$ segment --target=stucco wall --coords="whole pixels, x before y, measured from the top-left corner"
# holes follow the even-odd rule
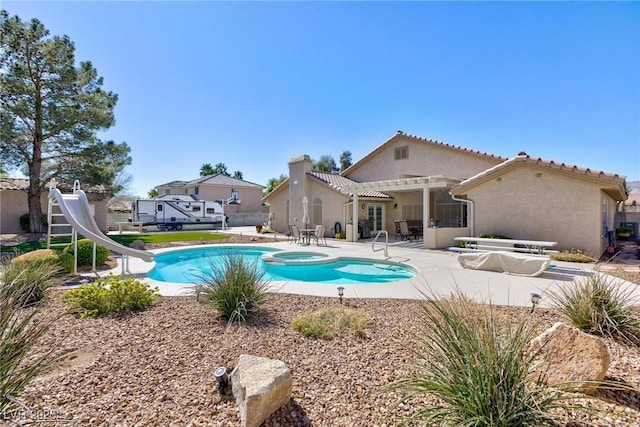
[[[27,192],[20,190],[4,190],[0,192],[0,234],[11,233],[23,233],[19,223],[19,217],[28,212]],[[106,231],[107,229],[107,200],[92,200],[90,194],[88,194],[89,202],[95,215],[95,220],[100,229]],[[48,194],[45,190],[41,197],[41,205],[42,213],[46,216],[48,208]],[[61,228],[55,231],[62,232]]]
[[[530,166],[521,166],[467,191],[467,197],[474,202],[474,212],[475,234],[496,233],[519,239],[558,241],[558,249],[582,249],[596,257],[600,256],[604,249],[604,241],[602,237],[602,197],[611,199],[603,193],[596,184],[547,169]],[[613,222],[615,202],[608,200],[612,209],[610,221]]]
[[[349,174],[349,178],[359,182],[374,181],[416,176],[431,176],[442,175],[448,177],[464,179],[472,176],[500,163],[504,160],[467,152],[457,149],[426,142],[416,141],[411,138],[401,137],[358,168]],[[408,158],[395,160],[395,147],[408,146]]]

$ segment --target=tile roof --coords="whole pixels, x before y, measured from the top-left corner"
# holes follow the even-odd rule
[[[343,175],[348,175],[363,164],[369,159],[373,157],[385,147],[401,137],[411,138],[411,139],[422,142],[448,148],[462,152],[481,156],[499,160],[505,160],[508,158],[484,152],[474,150],[435,140],[414,135],[398,130],[395,135],[389,138],[351,166],[341,173]]]
[[[516,156],[469,178],[463,181],[452,189],[454,193],[459,193],[458,189],[472,187],[488,179],[497,174],[511,169],[519,165],[526,164],[532,165],[574,175],[576,177],[601,181],[618,186],[622,186],[625,180],[624,176],[616,174],[560,162],[530,156],[525,153],[521,153]]]
[[[349,185],[357,183],[357,182],[341,175],[331,173],[315,171],[312,171],[307,174],[339,192],[346,194],[351,194],[344,189]],[[380,198],[391,199],[392,197],[380,191],[366,191],[362,192],[358,192],[358,197],[363,197]]]
[[[206,184],[217,185],[226,185],[240,187],[257,187],[264,188],[264,186],[229,176],[221,174],[216,174],[197,178],[188,182],[184,183],[184,185]]]

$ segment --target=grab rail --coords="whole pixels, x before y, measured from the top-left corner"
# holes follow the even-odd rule
[[[372,242],[372,251],[375,252],[379,251],[384,250],[384,254],[386,258],[389,258],[388,253],[388,232],[385,230],[380,230],[375,237]],[[375,248],[375,243],[383,232],[385,235],[385,244],[384,248],[376,249]]]

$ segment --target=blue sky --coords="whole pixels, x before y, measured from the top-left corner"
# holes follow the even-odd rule
[[[104,79],[104,88],[118,94],[115,125],[102,137],[131,145],[133,162],[126,171],[134,178],[129,192],[142,196],[153,186],[173,180],[198,178],[200,165],[224,163],[230,172],[240,170],[247,181],[265,185],[269,179],[288,173],[289,158],[308,153],[314,160],[327,153],[338,161],[343,150],[350,150],[355,162],[399,131],[509,158],[522,151],[537,157],[625,175],[629,181],[640,180],[640,2],[126,2],[28,2],[4,1],[1,7],[25,20],[37,18],[55,35],[67,34],[76,45],[76,61],[90,60]]]

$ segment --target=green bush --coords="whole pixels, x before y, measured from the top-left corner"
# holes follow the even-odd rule
[[[511,237],[503,235],[491,233],[484,233],[486,234],[481,234],[477,237],[482,238],[501,239],[511,239]]]
[[[524,350],[534,336],[533,327],[526,323],[526,318],[508,320],[503,328],[499,328],[492,305],[476,305],[460,294],[453,297],[438,300],[431,299],[423,304],[418,316],[419,322],[416,376],[399,380],[384,388],[388,391],[403,391],[407,392],[401,403],[422,395],[436,396],[439,402],[420,409],[406,420],[407,425],[414,421],[419,421],[418,425],[479,426],[530,426],[553,425],[557,414],[550,414],[551,409],[568,407],[568,395],[562,392],[562,387],[551,390],[536,383],[529,370],[536,355]]]
[[[369,316],[356,310],[347,309],[341,308],[334,308],[324,309],[300,316],[293,320],[292,324],[292,328],[296,331],[306,336],[310,337],[330,340],[335,336],[348,332],[352,332],[360,337],[366,337],[366,330],[371,327],[372,322]]]
[[[199,283],[196,290],[198,298],[214,306],[222,317],[230,323],[252,319],[257,314],[259,306],[264,300],[268,286],[268,281],[264,280],[265,272],[260,269],[257,262],[245,262],[242,255],[229,254],[222,257],[221,265],[211,262],[208,269],[202,272],[197,278]]]
[[[336,233],[335,238],[338,239],[346,239],[346,231],[343,231]]]
[[[51,351],[57,348],[59,342],[42,347],[34,355],[32,351],[51,325],[63,314],[52,316],[40,316],[41,306],[23,309],[25,302],[29,301],[34,293],[38,293],[39,281],[24,280],[23,276],[13,274],[18,267],[14,264],[2,264],[3,283],[0,288],[0,413],[4,415],[14,411],[20,411],[24,414],[24,408],[16,399],[32,379],[39,375],[43,368],[51,364]],[[29,264],[27,276],[47,275],[48,271]],[[8,268],[10,272],[6,276]]]
[[[20,216],[19,219],[20,228],[26,233],[30,233],[30,223],[29,219],[30,219],[29,213],[27,213]],[[43,213],[41,219],[43,225],[48,228],[47,216]]]
[[[68,274],[73,273],[74,269],[74,257],[71,253],[62,252],[58,254],[58,260],[64,273]]]
[[[568,316],[574,326],[587,333],[602,336],[607,336],[633,342],[638,340],[640,328],[640,313],[637,308],[638,298],[634,297],[633,292],[636,284],[626,288],[622,286],[622,282],[615,278],[609,278],[603,274],[596,272],[577,280],[573,284],[560,286],[557,290],[548,292],[553,303],[561,312]]]
[[[88,239],[81,239],[77,241],[78,251],[78,266],[91,266],[93,259],[93,250],[94,242]],[[96,265],[104,264],[107,260],[109,255],[109,250],[103,246],[96,244]],[[73,255],[74,253],[74,247],[73,243],[64,248],[64,252]]]
[[[8,263],[2,265],[0,274],[2,278],[2,284],[0,290],[0,297],[6,293],[17,293],[17,289],[29,289],[28,293],[21,294],[25,299],[20,302],[23,306],[30,306],[41,302],[50,288],[55,285],[55,277],[61,273],[62,269],[58,260],[57,256],[46,255],[42,257],[38,257],[37,255],[23,258],[19,257]]]
[[[596,259],[588,255],[584,252],[578,249],[578,250],[565,251],[555,254],[551,254],[550,257],[552,260],[579,263],[589,263],[596,262]]]
[[[142,311],[151,306],[159,297],[157,288],[152,289],[145,283],[132,277],[123,279],[113,276],[99,278],[93,283],[69,290],[63,295],[63,300],[79,313],[81,318],[93,317],[93,318],[105,315],[120,314],[135,311]]]
[[[70,254],[62,252],[57,252],[51,249],[39,249],[25,253],[13,259],[12,262],[31,262],[50,263],[59,267],[59,274],[68,274],[73,272],[74,262],[74,257]]]

